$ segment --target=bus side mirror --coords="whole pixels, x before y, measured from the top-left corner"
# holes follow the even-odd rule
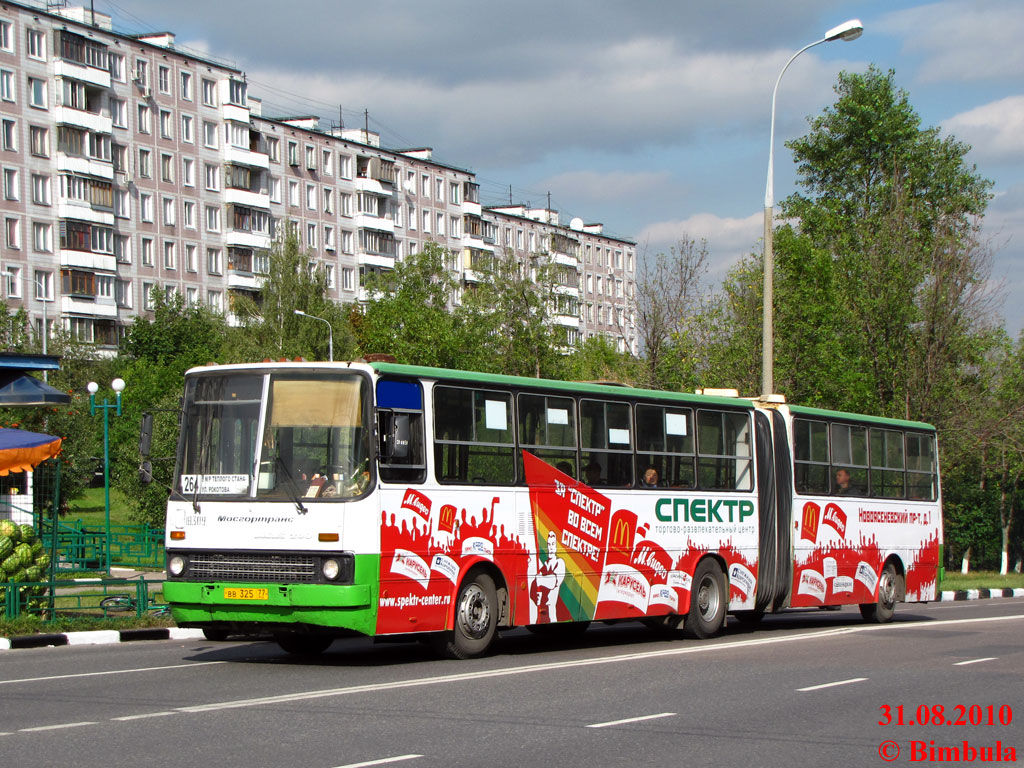
[[[149,455],[151,449],[153,422],[153,415],[150,413],[144,413],[142,416],[140,430],[139,450],[140,456],[145,457]]]
[[[146,485],[153,481],[152,467],[151,462],[147,460],[142,463],[139,468],[139,483]]]

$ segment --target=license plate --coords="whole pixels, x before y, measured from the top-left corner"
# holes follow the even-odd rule
[[[224,588],[224,598],[230,600],[267,600],[269,596],[268,588]]]

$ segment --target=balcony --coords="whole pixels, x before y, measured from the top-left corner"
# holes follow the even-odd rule
[[[246,123],[250,123],[250,110],[246,107],[226,102],[222,105],[222,115],[224,120]]]
[[[269,156],[263,153],[255,152],[248,148],[243,148],[228,144],[224,148],[224,157],[226,162],[262,169],[269,169]]]
[[[359,228],[368,228],[393,234],[395,230],[395,225],[393,220],[380,217],[365,213],[357,213],[354,217],[355,226]]]
[[[107,318],[116,318],[118,314],[117,306],[112,301],[105,303],[68,296],[62,296],[60,300],[61,314]]]
[[[271,245],[271,239],[269,235],[242,231],[228,230],[225,234],[225,242],[227,246],[263,249],[269,249]]]
[[[100,114],[64,106],[55,106],[54,111],[54,119],[57,125],[70,125],[99,133],[112,134],[112,118]]]
[[[114,170],[111,162],[87,157],[71,155],[58,151],[56,157],[57,171],[66,171],[93,176],[109,181],[114,179]]]
[[[54,59],[54,74],[59,77],[68,77],[107,89],[111,87],[111,78],[108,70],[96,68],[65,59]]]
[[[234,204],[265,209],[269,209],[270,205],[269,193],[264,193],[226,187],[223,193],[224,201],[229,204]]]
[[[364,266],[377,267],[385,269],[393,269],[395,264],[395,259],[394,255],[359,253],[357,256],[357,261],[360,266]]]
[[[61,219],[73,219],[111,227],[115,225],[115,218],[112,211],[99,210],[84,201],[72,200],[59,198],[57,204],[57,216]]]

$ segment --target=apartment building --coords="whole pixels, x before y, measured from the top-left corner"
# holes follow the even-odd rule
[[[555,211],[517,206],[484,208],[473,172],[434,161],[430,149],[383,149],[376,133],[353,129],[321,130],[317,116],[273,117],[262,115],[262,102],[250,94],[244,72],[225,61],[179,48],[171,32],[130,35],[113,30],[108,16],[82,8],[0,0],[0,173],[2,177],[2,289],[9,308],[24,306],[37,333],[58,326],[110,353],[133,318],[151,309],[153,292],[178,293],[190,304],[205,303],[231,320],[232,295],[260,291],[269,247],[285,227],[292,227],[314,265],[325,272],[332,298],[344,302],[365,299],[362,283],[368,273],[394,268],[395,262],[433,240],[449,251],[451,271],[467,286],[474,280],[473,266],[493,253],[512,253],[519,259],[546,258],[558,265],[556,320],[571,344],[598,333],[615,339],[620,349],[637,351],[633,315],[635,242],[606,236],[600,225],[560,224]]]

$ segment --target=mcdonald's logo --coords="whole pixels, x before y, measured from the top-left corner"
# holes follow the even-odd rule
[[[456,507],[447,503],[441,507],[439,515],[438,530],[446,532],[452,532],[456,513]]]
[[[819,520],[820,506],[813,502],[807,502],[803,509],[800,539],[816,542]]]
[[[615,520],[612,534],[611,545],[612,549],[619,549],[631,552],[632,546],[633,530],[627,519],[619,517]]]

